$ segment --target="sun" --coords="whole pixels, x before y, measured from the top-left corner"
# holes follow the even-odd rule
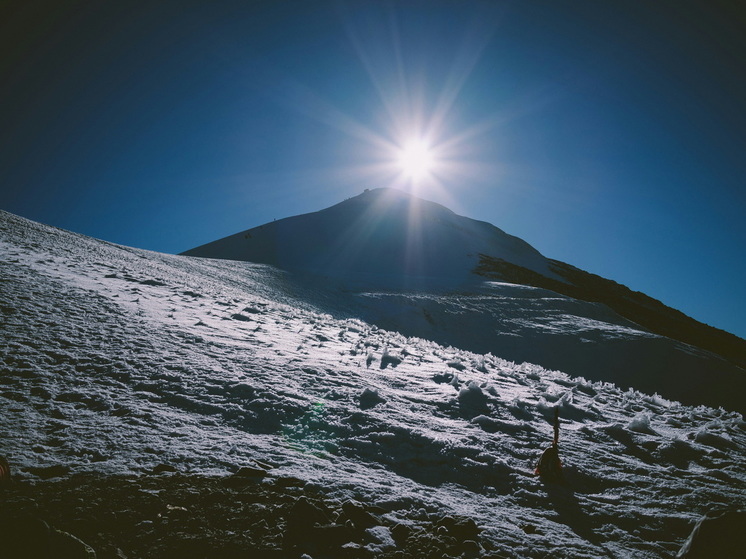
[[[431,147],[426,140],[418,138],[413,138],[408,140],[400,147],[398,155],[397,162],[403,175],[413,182],[419,181],[431,175],[436,162],[435,156]]]

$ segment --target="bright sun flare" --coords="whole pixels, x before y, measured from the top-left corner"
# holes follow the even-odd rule
[[[429,146],[425,141],[418,139],[413,139],[404,144],[401,149],[398,156],[398,163],[404,175],[413,181],[417,181],[429,175],[433,168],[435,161],[432,151]]]

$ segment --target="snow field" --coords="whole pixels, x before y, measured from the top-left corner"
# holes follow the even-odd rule
[[[0,213],[0,410],[0,453],[7,456],[18,476],[33,480],[40,468],[62,465],[66,472],[142,473],[164,462],[193,473],[222,476],[256,460],[272,465],[272,476],[295,476],[322,487],[340,498],[372,501],[404,524],[453,513],[474,518],[483,531],[484,545],[512,557],[668,557],[681,545],[694,519],[710,509],[745,505],[746,425],[740,415],[703,407],[691,408],[663,398],[500,359],[381,329],[344,313],[325,314],[318,302],[332,296],[268,266],[163,255],[96,241]],[[564,486],[545,485],[532,475],[536,459],[551,440],[553,406],[560,406],[560,447],[568,481]]]

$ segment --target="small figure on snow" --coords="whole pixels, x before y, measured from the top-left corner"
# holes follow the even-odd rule
[[[559,456],[558,440],[559,438],[559,406],[555,407],[554,430],[554,435],[553,444],[543,452],[536,466],[535,473],[540,476],[542,480],[555,482],[562,481],[563,477],[562,472],[562,465]]]

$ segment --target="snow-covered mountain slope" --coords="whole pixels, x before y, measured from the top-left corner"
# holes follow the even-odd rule
[[[549,268],[547,259],[527,243],[487,223],[460,216],[445,207],[390,188],[370,190],[324,210],[278,220],[186,251],[184,255],[247,261],[272,264],[288,270],[301,270],[322,276],[343,279],[349,284],[370,286],[423,287],[441,286],[454,287],[477,280],[472,272],[479,262],[479,254],[488,254],[560,280]]]
[[[411,525],[449,513],[473,518],[481,529],[478,554],[485,557],[671,557],[686,537],[695,519],[710,509],[743,507],[746,502],[746,425],[739,414],[703,407],[688,407],[649,395],[468,351],[378,328],[364,321],[325,314],[320,307],[346,304],[276,268],[257,264],[170,256],[118,246],[41,225],[0,211],[0,454],[7,456],[17,477],[31,479],[39,467],[61,465],[66,472],[140,473],[166,462],[184,471],[220,476],[258,459],[273,466],[270,477],[295,476],[341,499],[353,498],[377,505],[387,519]],[[566,485],[544,484],[532,474],[536,459],[551,440],[553,406],[561,410],[560,452],[565,464]]]
[[[527,361],[595,380],[609,381],[694,405],[703,404],[746,412],[746,341],[698,322],[645,295],[556,260],[547,259],[527,243],[487,223],[459,216],[440,205],[391,189],[370,190],[325,210],[272,222],[187,251],[186,255],[274,264],[328,290],[329,313],[342,308],[346,316],[360,318],[384,328],[481,353],[491,352],[515,361]]]

